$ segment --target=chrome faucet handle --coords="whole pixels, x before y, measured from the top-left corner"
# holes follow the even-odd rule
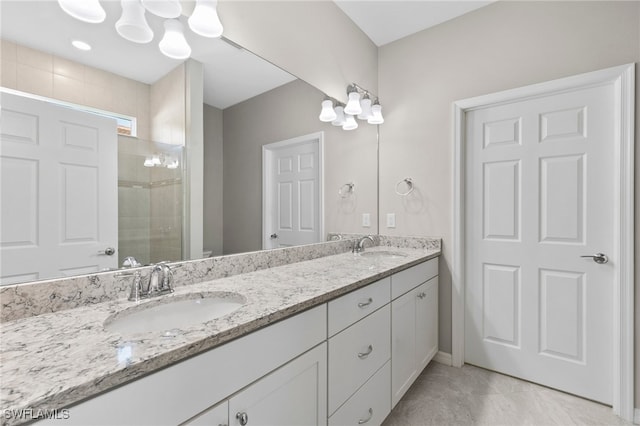
[[[163,278],[160,277],[160,274],[163,274],[163,267],[159,264],[155,264],[150,274],[146,290],[147,295],[151,295],[159,292],[161,284]]]
[[[163,276],[159,290],[163,291],[174,292],[172,284],[173,278],[173,271],[170,265],[166,262],[162,262],[159,264],[162,268]]]
[[[129,301],[133,301],[138,302],[141,298],[142,294],[142,290],[141,283],[142,277],[141,272],[138,270],[133,273],[134,278],[130,288],[130,293],[128,299]]]

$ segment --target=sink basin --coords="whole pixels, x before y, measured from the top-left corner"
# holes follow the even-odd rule
[[[104,328],[108,331],[126,334],[153,332],[164,332],[170,335],[177,329],[183,329],[207,322],[234,312],[246,303],[246,298],[238,293],[228,292],[209,292],[170,297],[154,300],[129,308],[111,316],[104,322]]]
[[[378,259],[387,258],[397,258],[406,257],[407,255],[403,253],[390,251],[386,251],[382,250],[383,251],[365,251],[359,254],[359,256],[366,258]]]

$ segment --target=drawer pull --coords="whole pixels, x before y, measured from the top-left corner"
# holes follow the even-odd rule
[[[364,308],[368,306],[373,303],[373,299],[372,298],[368,298],[367,302],[361,302],[356,305],[360,308]]]
[[[360,419],[358,422],[358,424],[364,424],[368,422],[372,419],[373,415],[373,409],[371,408],[369,408],[368,413],[368,418],[364,419]]]
[[[365,359],[371,354],[373,350],[373,346],[371,345],[369,345],[367,351],[368,352],[364,352],[358,353],[358,357],[361,359]]]
[[[426,293],[422,292],[418,294],[418,298],[423,299],[426,297]]]

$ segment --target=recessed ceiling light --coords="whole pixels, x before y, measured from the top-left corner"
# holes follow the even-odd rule
[[[78,49],[83,51],[87,51],[91,50],[92,46],[87,43],[83,41],[77,40],[73,40],[71,43],[74,47]]]

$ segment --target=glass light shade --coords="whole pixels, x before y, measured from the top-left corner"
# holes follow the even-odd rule
[[[104,21],[106,17],[106,13],[100,4],[98,0],[58,0],[60,7],[69,15],[79,20],[90,23],[100,23]]]
[[[130,41],[138,43],[149,43],[153,38],[153,32],[146,21],[145,14],[145,8],[141,5],[139,0],[121,0],[122,10],[121,18],[116,22],[115,27],[119,35]]]
[[[152,158],[152,162],[153,166],[159,166],[163,163],[162,162],[159,155],[153,155]]]
[[[371,124],[380,124],[384,123],[384,119],[382,115],[381,109],[381,105],[377,103],[371,107],[372,111],[372,117],[368,119],[368,123]]]
[[[345,122],[342,126],[343,130],[353,130],[358,128],[358,124],[354,116],[349,114],[345,114],[346,120],[345,118]]]
[[[344,107],[342,106],[336,106],[334,110],[336,114],[336,118],[330,123],[334,126],[343,126],[346,120],[344,112]]]
[[[175,19],[169,19],[164,22],[165,32],[164,36],[160,42],[159,47],[162,53],[171,58],[180,60],[187,59],[191,53],[191,49],[184,36],[183,31],[183,26],[181,22]]]
[[[360,103],[360,95],[357,91],[353,91],[348,94],[349,99],[344,109],[345,114],[357,115],[362,113],[362,109]]]
[[[145,166],[143,167],[154,167],[155,164],[154,163],[153,158],[148,156],[149,157],[146,157],[143,165]]]
[[[330,122],[334,121],[337,117],[337,115],[333,108],[333,102],[327,99],[322,102],[322,108],[321,112],[319,116],[320,121],[325,122]]]
[[[201,36],[213,38],[222,36],[223,28],[216,10],[217,4],[217,0],[197,0],[197,3],[193,12],[188,21],[189,26],[193,32]]]
[[[372,103],[370,98],[366,95],[365,96],[360,102],[361,107],[363,111],[359,114],[358,114],[357,118],[363,120],[368,120],[372,115],[371,105]]]
[[[172,18],[176,18],[180,16],[182,12],[182,8],[179,0],[141,0],[143,5],[149,12],[161,17],[169,19]]]

